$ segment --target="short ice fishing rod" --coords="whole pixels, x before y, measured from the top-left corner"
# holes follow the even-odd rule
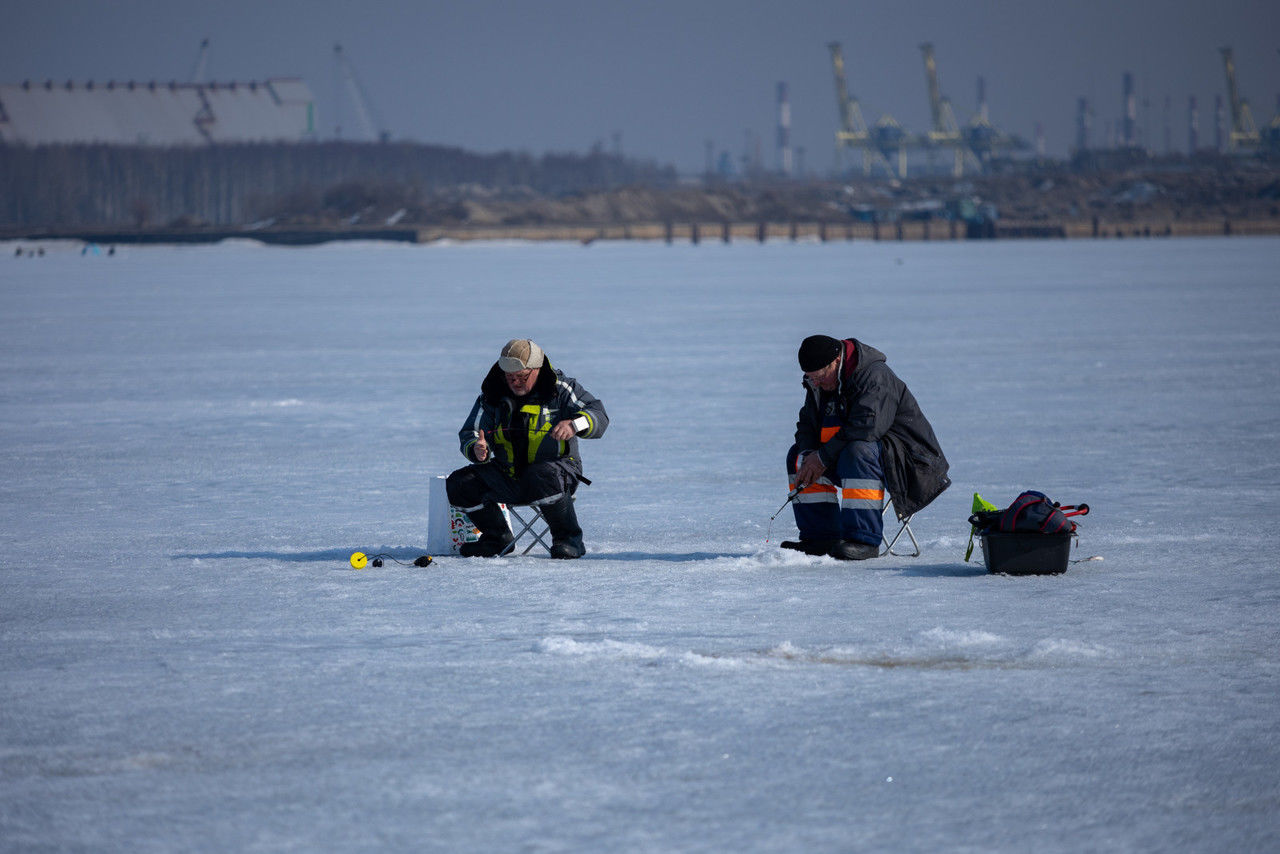
[[[485,439],[487,445],[489,437],[494,437],[498,436],[499,432],[504,427],[500,427],[491,429],[481,429],[474,431],[480,434]],[[580,473],[576,473],[575,476],[578,481],[588,486],[592,485],[592,481],[584,476]],[[488,454],[492,455],[493,451],[491,449]]]
[[[784,502],[770,519],[766,537],[766,543],[770,541],[772,524],[776,517],[782,513],[789,504],[795,500],[802,491],[803,487],[797,486],[788,495]]]
[[[803,489],[800,487],[795,487],[788,495],[785,501],[770,519],[771,522],[793,501],[797,498]]]

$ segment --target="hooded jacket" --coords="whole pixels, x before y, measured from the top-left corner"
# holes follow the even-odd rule
[[[828,469],[833,466],[846,446],[853,441],[879,441],[886,486],[900,520],[924,508],[949,486],[948,465],[931,426],[908,387],[889,369],[884,353],[852,338],[844,340],[836,390],[825,393],[805,379],[806,399],[800,411],[794,440],[800,452],[816,451]],[[822,437],[824,413],[830,405],[842,426],[824,442]]]
[[[473,462],[481,462],[476,458],[474,447],[481,435],[485,435],[489,448],[488,461],[498,464],[507,475],[517,478],[530,463],[565,459],[580,475],[581,463],[578,453],[578,438],[599,438],[607,428],[609,420],[602,403],[572,378],[553,368],[549,359],[545,359],[533,388],[527,395],[515,398],[506,382],[504,373],[495,361],[482,383],[481,390],[459,434],[461,453]],[[577,435],[566,441],[549,439],[549,431],[561,420],[573,420],[578,428]]]

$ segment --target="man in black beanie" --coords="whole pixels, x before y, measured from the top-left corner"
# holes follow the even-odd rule
[[[783,542],[783,547],[850,560],[877,557],[883,537],[882,513],[887,489],[899,519],[905,519],[929,504],[950,485],[947,463],[933,431],[909,389],[886,364],[885,354],[853,338],[841,340],[816,334],[803,340],[798,353],[807,394],[796,425],[795,442],[787,454],[787,468],[792,490],[800,490],[793,504],[800,542]]]

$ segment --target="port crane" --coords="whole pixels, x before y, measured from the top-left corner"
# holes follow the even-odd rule
[[[838,157],[846,148],[862,152],[863,173],[870,176],[873,166],[877,166],[892,177],[895,171],[886,155],[895,153],[898,158],[898,177],[906,177],[905,151],[909,136],[891,116],[883,116],[873,128],[868,128],[861,111],[859,101],[848,93],[841,43],[832,41],[828,46],[831,54],[840,124],[836,132],[836,148]]]
[[[341,44],[334,44],[334,53],[336,69],[342,83],[347,89],[367,139],[371,139],[386,143],[390,138],[390,134],[372,106],[372,102],[359,80],[351,63],[344,53]],[[341,138],[341,122],[335,132]]]
[[[1016,151],[1030,149],[1030,143],[1016,135],[1009,134],[992,125],[989,119],[985,90],[985,81],[980,77],[978,83],[978,109],[967,125],[961,128],[962,137],[984,170],[989,166],[994,155],[1002,151]]]
[[[948,148],[954,151],[953,175],[961,176],[966,165],[980,172],[989,164],[994,153],[998,151],[1024,150],[1030,147],[1025,140],[1008,134],[995,127],[989,120],[985,97],[985,87],[980,84],[978,111],[965,127],[958,126],[949,99],[941,94],[934,47],[931,43],[920,44],[924,62],[932,122],[932,127],[926,138],[929,145],[936,148]]]
[[[1256,150],[1262,140],[1255,124],[1248,101],[1240,98],[1237,86],[1235,67],[1232,48],[1223,46],[1220,50],[1224,63],[1232,122],[1232,127],[1229,137],[1229,150],[1249,149]]]
[[[948,148],[954,151],[953,175],[959,176],[963,174],[964,167],[968,162],[976,171],[982,166],[963,138],[948,99],[941,95],[933,44],[927,42],[920,45],[924,61],[932,123],[931,130],[924,136],[930,148]]]
[[[191,82],[195,84],[200,84],[204,82],[207,66],[210,43],[209,38],[204,38],[200,43],[198,55],[191,77]]]

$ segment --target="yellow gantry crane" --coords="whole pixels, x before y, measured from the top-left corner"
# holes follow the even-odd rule
[[[932,127],[926,136],[929,146],[936,148],[951,148],[954,152],[953,175],[962,176],[965,164],[969,164],[976,170],[980,170],[982,166],[962,135],[953,113],[949,99],[945,98],[941,95],[933,44],[925,42],[919,46],[923,54],[932,121]]]
[[[880,119],[873,131],[867,127],[857,99],[849,95],[847,85],[841,43],[832,41],[829,46],[833,67],[840,124],[836,132],[836,148],[838,156],[845,148],[859,150],[862,154],[864,174],[870,175],[874,164],[892,176],[894,171],[885,153],[885,148],[898,153],[900,178],[906,176],[905,150],[907,135],[892,117],[886,115]]]
[[[995,152],[1025,150],[1031,146],[1018,136],[1008,134],[991,124],[987,112],[984,86],[980,94],[978,111],[966,126],[958,127],[949,99],[941,94],[933,45],[925,42],[920,46],[924,59],[932,119],[932,129],[927,137],[931,146],[954,149],[954,175],[961,175],[966,164],[978,170],[987,168]]]
[[[1229,137],[1229,150],[1251,149],[1255,150],[1260,146],[1261,137],[1254,123],[1250,107],[1247,100],[1240,98],[1237,87],[1232,47],[1224,47],[1220,49],[1224,63],[1232,121],[1232,127]]]

